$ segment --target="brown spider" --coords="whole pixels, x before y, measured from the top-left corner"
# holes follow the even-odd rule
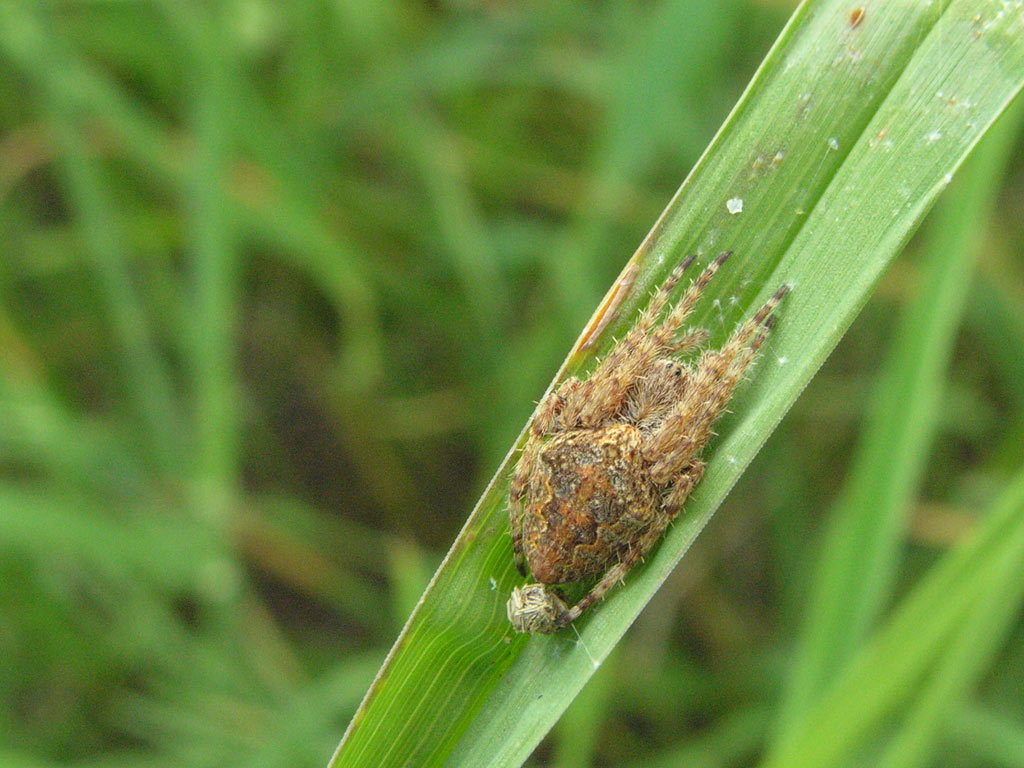
[[[515,631],[550,634],[560,631],[606,594],[657,542],[701,478],[705,467],[699,455],[712,433],[712,427],[774,324],[772,313],[789,287],[784,285],[750,318],[742,324],[721,349],[705,349],[692,367],[675,358],[707,341],[707,330],[698,329],[676,336],[710,280],[729,255],[726,251],[706,267],[658,326],[657,322],[680,278],[695,257],[687,258],[662,285],[638,321],[585,381],[570,377],[540,403],[511,483],[509,498],[510,526],[516,566],[525,575],[526,564],[537,583],[514,588],[506,609]],[[580,602],[569,608],[554,586],[601,576]]]

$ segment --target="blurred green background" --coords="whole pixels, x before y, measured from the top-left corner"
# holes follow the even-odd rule
[[[644,2],[410,2],[225,0],[217,3],[114,2],[0,2],[0,715],[0,764],[7,766],[323,766],[421,591],[590,313],[715,132],[795,5],[781,0],[648,0]],[[900,311],[919,285],[916,240],[670,580],[534,757],[532,764],[559,766],[743,765],[755,758],[783,677],[817,554],[814,543],[838,493]],[[974,516],[1024,458],[1024,162],[1017,149],[977,243],[978,264],[924,481],[914,504],[896,592],[971,528]],[[1018,621],[1012,640],[950,732],[943,765],[1009,765],[981,749],[978,734],[1024,744],[1024,634]],[[930,221],[919,240],[941,248],[941,231]]]

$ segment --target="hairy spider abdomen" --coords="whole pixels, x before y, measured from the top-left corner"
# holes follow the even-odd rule
[[[523,551],[533,577],[543,584],[563,584],[597,576],[622,559],[639,536],[658,518],[660,510],[660,489],[649,480],[642,452],[643,435],[636,427],[626,424],[614,424],[600,428],[572,430],[557,434],[540,449],[530,474],[525,495],[523,526]]]

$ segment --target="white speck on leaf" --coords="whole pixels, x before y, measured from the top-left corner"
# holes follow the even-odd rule
[[[839,151],[839,144],[838,140],[834,137],[830,137],[828,140],[828,144],[829,148],[835,151]]]
[[[491,591],[496,591],[497,587],[497,583],[495,579],[492,577],[490,577],[489,580]]]
[[[942,138],[942,134],[939,130],[935,130],[926,135],[926,139],[930,144]]]
[[[742,198],[732,198],[727,201],[726,206],[730,214],[735,215],[743,211],[743,202]]]

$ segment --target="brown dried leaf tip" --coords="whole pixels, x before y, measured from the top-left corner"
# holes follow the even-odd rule
[[[514,473],[509,496],[510,528],[516,565],[524,576],[527,565],[536,582],[514,589],[507,605],[508,618],[517,632],[552,634],[563,629],[609,591],[657,542],[701,478],[705,464],[699,457],[730,397],[771,330],[774,310],[788,289],[784,284],[753,316],[741,324],[722,349],[706,349],[689,366],[676,357],[701,346],[709,335],[703,328],[679,333],[710,280],[730,254],[726,251],[707,266],[673,307],[668,304],[673,291],[694,257],[690,257],[669,276],[631,330],[585,380],[570,377],[541,402]],[[569,608],[553,586],[575,582],[601,577],[581,600]]]

